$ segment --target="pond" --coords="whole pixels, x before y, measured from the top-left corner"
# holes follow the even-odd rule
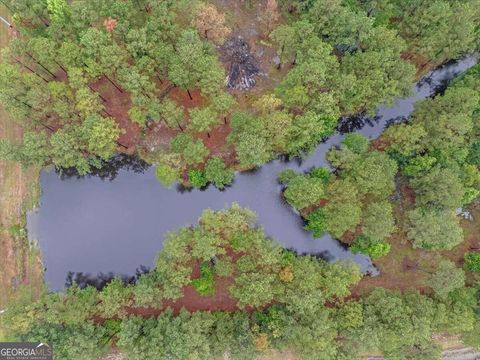
[[[194,224],[204,208],[220,209],[234,202],[251,209],[258,214],[258,223],[264,226],[267,235],[277,240],[284,246],[298,252],[317,255],[327,260],[348,259],[357,262],[363,271],[375,275],[377,271],[368,257],[360,254],[353,254],[341,243],[327,235],[320,239],[315,239],[303,229],[303,221],[280,197],[281,188],[276,179],[277,174],[286,168],[304,171],[314,166],[326,166],[325,154],[329,148],[340,143],[345,132],[356,131],[370,138],[378,137],[387,124],[406,119],[412,111],[415,102],[443,91],[450,80],[476,63],[476,57],[470,56],[458,61],[446,64],[429,74],[414,86],[410,97],[396,100],[393,107],[379,107],[375,118],[359,117],[343,119],[340,123],[338,133],[319,145],[314,153],[304,160],[281,161],[275,160],[254,171],[237,174],[234,184],[222,192],[211,186],[203,191],[196,190],[168,189],[160,185],[155,178],[154,169],[126,157],[117,157],[110,165],[116,176],[110,181],[97,176],[60,178],[54,171],[43,171],[40,178],[42,192],[39,208],[27,215],[27,225],[30,238],[39,242],[45,268],[45,280],[52,291],[62,290],[72,277],[93,282],[108,278],[107,274],[134,275],[138,269],[150,268],[162,246],[164,234],[185,225]]]

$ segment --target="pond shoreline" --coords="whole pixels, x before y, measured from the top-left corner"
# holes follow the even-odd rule
[[[182,188],[166,189],[156,182],[153,169],[133,163],[127,166],[130,170],[115,166],[112,173],[106,173],[105,178],[117,178],[110,183],[93,176],[80,178],[68,177],[62,180],[53,172],[41,172],[42,193],[39,210],[28,215],[29,234],[39,242],[46,268],[45,278],[51,290],[62,290],[68,272],[79,273],[85,277],[95,279],[99,277],[90,274],[133,274],[142,264],[148,267],[152,265],[156,254],[161,248],[163,234],[184,225],[194,223],[204,208],[220,209],[234,201],[258,213],[258,223],[264,225],[266,233],[285,247],[296,251],[300,254],[311,254],[329,261],[336,259],[350,260],[359,264],[363,272],[374,272],[374,267],[369,258],[360,254],[354,255],[342,244],[328,236],[315,240],[303,228],[303,220],[282,200],[276,174],[288,167],[303,172],[314,166],[328,166],[324,156],[328,149],[339,144],[345,132],[356,131],[371,139],[378,137],[388,123],[405,120],[411,112],[415,102],[443,91],[447,83],[463,71],[474,65],[477,60],[475,56],[470,56],[456,62],[444,64],[414,85],[412,96],[404,99],[396,99],[393,107],[380,106],[375,118],[355,117],[341,120],[338,127],[340,131],[320,144],[308,158],[289,161],[274,160],[255,170],[238,173],[233,185],[224,191],[219,191],[211,186],[201,191]],[[34,229],[35,221],[39,225]]]

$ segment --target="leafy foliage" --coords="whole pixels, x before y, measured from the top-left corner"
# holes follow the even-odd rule
[[[363,253],[369,256],[374,260],[381,257],[387,255],[390,251],[391,246],[387,242],[370,237],[362,235],[363,236],[356,236],[355,239],[350,248],[353,253]]]

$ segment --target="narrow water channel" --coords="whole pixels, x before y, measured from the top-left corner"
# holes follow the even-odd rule
[[[30,238],[38,241],[46,270],[45,279],[50,289],[56,291],[64,288],[69,272],[82,273],[94,277],[101,273],[106,274],[110,273],[132,275],[142,266],[151,267],[162,244],[165,233],[195,222],[204,208],[220,209],[234,202],[254,210],[258,215],[258,222],[264,226],[267,235],[277,240],[286,247],[298,252],[318,255],[327,260],[349,259],[358,263],[364,272],[377,272],[369,258],[363,255],[353,254],[343,245],[328,235],[316,240],[303,229],[302,219],[282,200],[276,177],[279,172],[286,168],[304,171],[314,166],[326,166],[325,154],[329,148],[340,143],[345,132],[356,131],[370,138],[377,138],[389,123],[407,118],[416,102],[444,90],[449,81],[476,63],[477,58],[472,56],[447,64],[430,73],[412,88],[412,97],[397,99],[392,107],[379,107],[375,118],[350,118],[341,122],[338,133],[319,145],[314,153],[305,160],[287,162],[275,160],[252,172],[237,174],[234,184],[222,192],[211,186],[205,190],[182,191],[178,189],[168,189],[157,183],[152,166],[141,173],[128,168],[120,168],[116,177],[111,181],[92,176],[81,178],[73,177],[62,179],[53,171],[43,171],[40,179],[42,191],[39,209],[28,214],[27,225]]]

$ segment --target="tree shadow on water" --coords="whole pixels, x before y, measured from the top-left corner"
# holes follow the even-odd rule
[[[86,177],[98,177],[103,180],[107,180],[112,181],[117,177],[120,170],[131,171],[135,173],[144,173],[151,165],[138,157],[124,154],[119,154],[106,161],[101,161],[101,167],[99,168],[92,167],[89,174],[85,175],[80,175],[76,168],[61,168],[55,170],[62,180],[72,178],[76,178],[78,179]]]
[[[378,122],[380,118],[379,116],[370,117],[365,113],[360,113],[356,115],[348,116],[341,117],[338,123],[337,127],[337,131],[342,135],[348,133],[356,131],[362,129],[365,125],[369,125],[370,127],[374,127]]]
[[[116,274],[112,272],[106,273],[101,272],[96,275],[93,275],[89,273],[77,272],[68,272],[65,283],[65,288],[68,288],[76,284],[79,288],[85,288],[88,286],[93,286],[98,290],[102,290],[106,285],[114,279],[118,278],[125,284],[133,284],[143,275],[150,272],[150,268],[142,265],[136,269],[135,275],[124,275]]]

